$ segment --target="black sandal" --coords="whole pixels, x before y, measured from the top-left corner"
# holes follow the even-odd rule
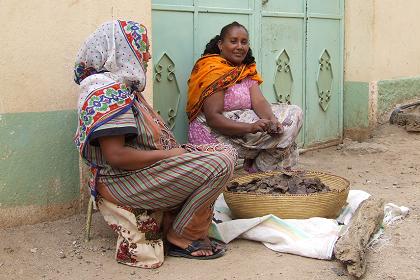
[[[226,251],[226,246],[220,246],[223,244],[213,241],[209,244],[201,240],[196,240],[191,243],[187,248],[183,249],[173,244],[169,244],[169,248],[168,253],[169,256],[178,257],[182,257],[192,259],[202,260],[206,260],[218,258],[224,255]],[[191,254],[193,253],[200,250],[212,250],[213,254],[208,256],[195,256]]]
[[[211,247],[214,249],[219,250],[227,251],[227,244],[219,240],[213,238],[209,238]]]

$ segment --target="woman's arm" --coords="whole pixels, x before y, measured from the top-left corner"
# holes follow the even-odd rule
[[[248,133],[255,133],[261,131],[266,131],[269,126],[269,120],[262,119],[254,123],[250,124],[242,122],[233,121],[223,116],[224,104],[224,93],[221,91],[219,91],[210,96],[205,99],[203,106],[203,112],[206,118],[207,123],[211,128],[216,130],[224,135],[231,136],[241,136]]]
[[[277,119],[273,113],[270,105],[263,95],[258,85],[259,84],[255,84],[249,88],[250,92],[252,108],[257,115],[262,119],[266,119],[270,121],[272,127],[270,128],[270,132],[280,133],[284,130],[282,125]]]
[[[113,167],[128,170],[135,170],[143,168],[155,163],[161,160],[171,157],[175,156],[180,155],[186,152],[183,148],[177,148],[169,150],[157,150],[145,151],[125,146],[125,137],[121,135],[117,136],[105,136],[98,139],[100,146],[102,152],[107,162]]]
[[[250,93],[252,108],[257,115],[261,118],[270,120],[275,119],[275,117],[273,113],[270,105],[263,95],[258,85],[259,84],[255,84],[249,88],[250,92]]]

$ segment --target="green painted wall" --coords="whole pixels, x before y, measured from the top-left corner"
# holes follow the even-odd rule
[[[0,208],[34,205],[47,205],[65,203],[79,197],[79,190],[80,186],[79,179],[78,154],[72,140],[76,127],[76,111],[58,111],[54,112],[20,113],[0,114]]]
[[[353,128],[365,128],[369,127],[369,83],[365,82],[353,82],[346,81],[344,84],[344,99],[343,118],[344,129]]]
[[[404,101],[416,98],[420,98],[420,77],[410,77],[412,78],[407,78],[391,80],[387,80],[379,81],[377,85],[378,87],[378,114],[381,115],[385,113],[391,109],[397,104]]]

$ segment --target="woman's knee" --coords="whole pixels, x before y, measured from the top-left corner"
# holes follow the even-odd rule
[[[295,105],[290,105],[291,108],[290,109],[294,118],[297,122],[297,126],[299,129],[302,125],[303,121],[303,115],[304,115],[303,111],[299,106]]]
[[[223,163],[224,161],[224,169],[227,171],[225,172],[231,176],[233,176],[233,172],[236,164],[237,156],[234,159],[231,154],[232,153],[226,154],[227,153],[223,154],[224,158]]]
[[[302,117],[303,117],[303,110],[297,105],[288,105],[291,107],[292,112],[293,112],[297,115],[295,116]]]
[[[228,156],[233,166],[234,167],[237,163],[238,158],[238,154],[237,150],[234,147],[229,144],[223,144],[224,148],[224,149],[220,152]]]
[[[229,153],[225,152],[219,152],[215,153],[212,153],[212,156],[216,166],[217,166],[214,170],[213,176],[218,177],[222,177],[226,179],[224,180],[229,180],[233,175],[233,173],[235,165],[235,159]]]

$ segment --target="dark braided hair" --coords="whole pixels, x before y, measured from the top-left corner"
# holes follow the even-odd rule
[[[220,50],[218,46],[218,41],[223,41],[230,29],[234,27],[238,27],[243,28],[248,34],[248,30],[241,24],[235,21],[223,27],[220,32],[220,35],[217,35],[209,41],[206,45],[206,47],[202,55],[211,54],[220,54]],[[249,48],[248,52],[243,62],[245,64],[250,64],[255,63],[255,58],[253,57],[251,48]]]

